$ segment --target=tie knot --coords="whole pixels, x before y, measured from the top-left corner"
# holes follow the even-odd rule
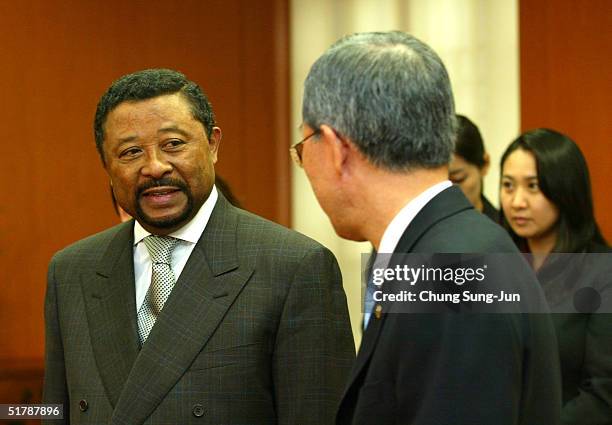
[[[161,263],[171,265],[171,260],[172,252],[178,243],[179,240],[175,238],[167,236],[160,236],[150,235],[144,238],[144,242],[148,250],[153,263]]]

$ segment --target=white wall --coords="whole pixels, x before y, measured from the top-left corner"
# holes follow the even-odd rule
[[[301,136],[297,129],[301,121],[301,103],[303,82],[312,63],[336,40],[346,34],[365,31],[403,30],[414,35],[431,46],[441,57],[448,69],[453,87],[457,112],[466,115],[479,126],[492,160],[492,167],[485,183],[485,194],[496,205],[499,169],[498,164],[502,151],[519,132],[518,0],[291,0],[291,60],[292,72],[291,81],[294,130],[293,138],[296,142]],[[295,229],[319,241],[331,249],[338,259],[342,270],[356,343],[360,342],[361,307],[360,254],[371,250],[367,243],[355,243],[338,238],[315,198],[302,170],[294,166],[292,187],[293,195],[293,221]]]

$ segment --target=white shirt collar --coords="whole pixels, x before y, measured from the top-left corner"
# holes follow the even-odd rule
[[[386,228],[380,243],[378,253],[393,253],[403,234],[412,221],[423,207],[432,199],[442,191],[452,186],[452,184],[449,180],[445,180],[430,187],[408,202],[394,217]]]
[[[196,244],[200,238],[210,218],[213,209],[216,204],[218,198],[218,194],[215,186],[213,186],[211,193],[198,212],[191,221],[176,231],[168,235],[181,240]],[[136,220],[134,227],[134,245],[136,245],[152,233],[145,230]]]

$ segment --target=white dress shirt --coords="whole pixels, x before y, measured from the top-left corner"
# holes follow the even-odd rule
[[[198,212],[190,222],[176,231],[168,235],[180,240],[172,253],[171,267],[177,282],[184,267],[196,244],[200,238],[208,222],[219,195],[214,185],[211,193]],[[134,248],[133,252],[134,260],[134,267],[136,298],[136,313],[140,309],[150,285],[152,274],[152,262],[147,248],[143,241],[143,239],[151,234],[146,230],[136,221],[134,227]]]
[[[412,221],[420,211],[424,208],[427,203],[444,190],[452,186],[452,184],[449,180],[445,180],[430,187],[408,202],[393,218],[384,231],[377,253],[386,254],[392,254],[404,233]],[[373,300],[368,300],[369,295],[369,291],[366,291],[366,306],[364,310],[364,329],[366,328],[372,313],[371,310],[374,304]],[[386,268],[390,259],[390,255],[378,256],[377,254],[373,267],[379,269]]]
[[[399,211],[389,224],[384,232],[377,252],[382,253],[393,253],[403,234],[417,214],[424,208],[427,203],[442,191],[452,186],[452,184],[448,179],[428,188],[410,201]]]

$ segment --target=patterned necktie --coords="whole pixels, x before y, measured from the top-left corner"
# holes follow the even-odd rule
[[[144,238],[144,242],[149,252],[152,262],[152,275],[151,282],[143,303],[137,314],[138,322],[138,330],[141,344],[144,344],[155,322],[175,284],[175,277],[171,267],[171,262],[172,252],[179,240],[171,237],[150,235]]]

